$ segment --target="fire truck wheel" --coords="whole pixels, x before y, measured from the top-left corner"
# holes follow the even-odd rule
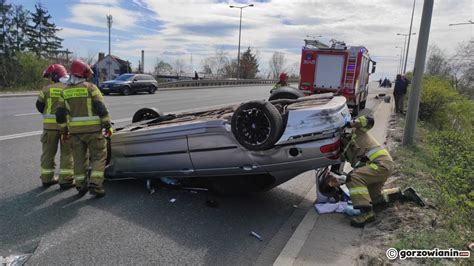
[[[142,108],[135,112],[132,119],[132,123],[140,122],[141,121],[153,119],[163,116],[163,115],[160,111],[155,108]]]
[[[270,101],[282,99],[297,99],[304,96],[304,94],[298,90],[288,87],[283,87],[279,89],[278,89],[270,95],[269,100]]]
[[[366,101],[364,101],[360,103],[360,109],[365,109],[366,105]]]
[[[283,130],[283,124],[282,117],[279,112],[270,102],[262,101],[251,101],[241,105],[235,110],[231,120],[231,128],[234,136],[241,146],[252,151],[266,150],[271,148],[281,135]]]

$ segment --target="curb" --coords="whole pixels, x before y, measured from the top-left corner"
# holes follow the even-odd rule
[[[157,92],[162,91],[185,90],[208,89],[210,89],[229,88],[236,87],[244,87],[249,85],[256,86],[267,86],[271,87],[270,84],[247,84],[243,85],[231,85],[211,86],[187,87],[164,88],[159,88],[158,87]],[[14,93],[0,94],[0,98],[21,97],[28,97],[37,96],[39,92],[31,92],[27,93]]]
[[[293,265],[295,262],[299,254],[313,230],[315,224],[319,217],[314,210],[315,209],[311,207],[306,214],[283,249],[278,256],[272,265],[280,266]],[[316,187],[314,184],[310,191],[305,195],[305,199],[314,202],[316,199]],[[377,114],[379,110],[383,107],[383,100],[376,104],[373,109],[374,116],[380,117],[381,114]],[[387,131],[386,128],[382,134],[382,140],[384,140]],[[386,127],[388,120],[383,123]],[[391,108],[392,103],[390,103]],[[390,108],[389,112],[392,110]]]

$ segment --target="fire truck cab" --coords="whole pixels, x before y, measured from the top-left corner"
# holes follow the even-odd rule
[[[369,75],[375,72],[376,61],[371,60],[367,49],[362,46],[356,46],[348,47],[342,42],[333,41],[332,47],[315,40],[305,40],[305,45],[302,50],[300,70],[300,80],[299,89],[306,95],[331,92],[336,94],[345,96],[347,100],[347,104],[352,110],[352,115],[356,116],[360,110],[365,108],[368,94],[368,85]]]

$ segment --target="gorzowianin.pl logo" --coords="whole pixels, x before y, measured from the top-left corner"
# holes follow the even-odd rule
[[[389,248],[386,252],[387,259],[394,260],[398,257],[402,260],[409,258],[470,258],[470,251],[450,249],[441,249],[435,248],[431,250],[402,250],[398,251],[397,249],[393,248]]]

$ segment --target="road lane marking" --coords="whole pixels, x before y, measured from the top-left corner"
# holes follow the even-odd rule
[[[17,116],[21,116],[36,115],[40,115],[40,113],[37,112],[31,113],[17,114],[13,115],[17,117]]]
[[[167,113],[177,113],[175,114],[203,111],[208,109],[212,109],[239,104],[246,101],[237,101],[239,102],[234,102],[230,103],[211,106],[206,107],[202,107],[187,109],[180,110],[176,111],[166,112]],[[41,131],[31,131],[33,132],[29,132],[0,136],[0,141],[14,139],[39,135],[43,132]],[[131,122],[132,118],[128,117],[130,118],[125,118],[112,120],[113,123]]]

